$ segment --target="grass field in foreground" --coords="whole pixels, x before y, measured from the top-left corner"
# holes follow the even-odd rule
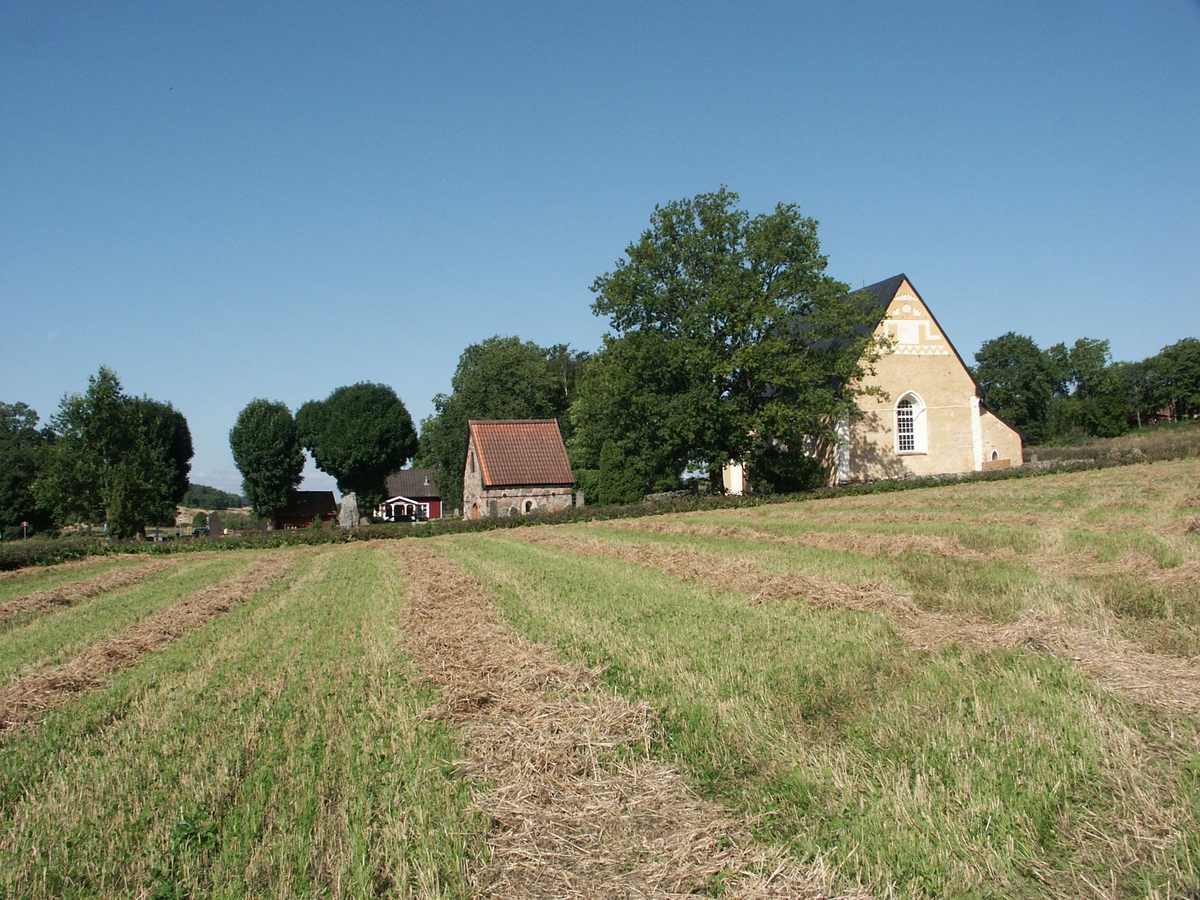
[[[496,592],[509,621],[533,639],[549,643],[572,661],[601,668],[620,691],[660,709],[665,737],[658,752],[679,764],[704,794],[758,819],[761,839],[785,844],[800,860],[822,855],[840,867],[849,884],[860,878],[877,892],[903,897],[1183,897],[1200,887],[1200,727],[1193,718],[1126,700],[1097,688],[1070,660],[1031,650],[922,649],[906,644],[881,613],[814,608],[802,601],[753,604],[746,595],[691,583],[627,562],[533,543],[514,533],[440,540],[438,544]],[[1188,461],[994,485],[962,485],[911,493],[559,529],[564,534],[619,545],[645,541],[755,562],[765,568],[854,582],[877,577],[912,595],[920,607],[1002,625],[1031,607],[1080,628],[1112,623],[1156,646],[1195,647],[1196,588],[1186,577],[1200,550],[1200,538],[1185,527],[1200,489],[1200,462]],[[1152,589],[1169,604],[1130,608],[1129,599]]]
[[[648,751],[678,766],[694,788],[752,824],[757,840],[786,848],[798,861],[828,860],[849,888],[861,880],[879,897],[1189,897],[1200,889],[1200,724],[1141,695],[1137,703],[1064,650],[922,641],[911,620],[963,622],[982,633],[1010,628],[1033,610],[1068,633],[1116,634],[1116,659],[1200,666],[1200,459],[998,483],[960,484],[929,490],[422,541],[462,564],[495,594],[509,623],[569,661],[600,668],[617,691],[658,711],[662,736]],[[0,897],[470,897],[489,822],[450,763],[463,753],[450,729],[427,711],[439,701],[403,651],[401,542],[273,552],[298,560],[287,576],[31,724],[0,733]],[[255,563],[260,553],[184,561],[135,585],[11,619],[0,633],[0,681],[44,667]],[[0,581],[8,589],[85,580],[94,570],[64,568]],[[748,582],[777,586],[791,576],[832,598],[746,591]],[[863,581],[882,606],[838,606]],[[714,576],[687,579],[667,566],[674,554]]]
[[[16,897],[464,896],[467,864],[481,851],[480,828],[467,809],[467,789],[450,775],[456,748],[444,727],[422,715],[433,699],[413,681],[396,632],[402,587],[393,556],[381,551],[350,549],[307,555],[292,575],[162,652],[149,655],[102,690],[86,694],[36,726],[0,736],[0,894]]]

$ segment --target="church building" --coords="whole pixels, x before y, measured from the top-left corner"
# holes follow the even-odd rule
[[[901,274],[861,289],[879,304],[880,318],[874,335],[889,339],[891,345],[873,365],[874,373],[866,376],[862,385],[882,388],[883,396],[861,395],[857,414],[838,424],[839,439],[828,462],[833,484],[903,477],[967,473],[1023,463],[1021,434],[981,404],[979,387],[937,320],[905,274]],[[746,486],[741,464],[730,465],[725,471],[726,490],[741,494]]]

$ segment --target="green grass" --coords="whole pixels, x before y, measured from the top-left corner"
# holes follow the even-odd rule
[[[99,562],[93,565],[66,569],[48,569],[30,568],[23,571],[18,575],[0,580],[0,602],[5,601],[37,591],[45,590],[83,581],[116,569],[128,568],[142,564],[145,560],[134,558]]]
[[[119,632],[129,625],[176,602],[187,594],[242,571],[253,561],[248,555],[181,565],[177,568],[158,573],[141,583],[86,599],[75,605],[55,607],[23,614],[0,624],[0,684],[41,667],[62,663],[87,646]]]
[[[881,893],[893,886],[896,897],[1079,896],[1084,876],[1104,885],[1115,879],[1120,896],[1151,897],[1159,885],[1200,885],[1200,788],[1194,771],[1197,723],[1136,708],[1099,692],[1066,660],[1026,653],[919,652],[905,646],[881,616],[807,609],[801,604],[748,606],[742,596],[718,593],[607,559],[591,559],[506,538],[456,540],[445,545],[450,554],[497,591],[504,613],[517,628],[581,664],[601,667],[617,690],[660,709],[665,737],[659,752],[682,767],[703,794],[757,819],[761,840],[784,843],[800,859],[823,856],[840,867],[849,881],[861,877]],[[1164,828],[1161,844],[1138,839],[1146,827]]]
[[[777,570],[800,569],[811,575],[852,583],[873,579],[887,578],[894,573],[889,561],[846,551],[768,542],[745,537],[722,535],[656,533],[600,524],[592,526],[578,526],[572,533],[580,535],[594,535],[612,543],[627,544],[647,542],[679,549],[691,549],[723,559],[752,558],[766,568]],[[698,524],[722,524],[720,519],[699,519]]]
[[[386,552],[364,549],[328,552],[304,560],[292,576],[112,680],[112,684],[52,713],[38,727],[0,737],[0,892],[12,897],[165,897],[466,896],[465,867],[482,853],[480,822],[468,811],[469,792],[450,770],[458,749],[446,727],[422,715],[435,698],[416,680],[400,647],[396,621],[403,589],[396,561]]]
[[[614,688],[659,710],[661,738],[645,751],[676,763],[699,792],[747,818],[761,842],[780,844],[801,861],[820,857],[836,865],[847,888],[861,878],[878,896],[933,897],[1187,897],[1200,891],[1200,724],[1133,704],[1097,689],[1071,661],[1033,652],[922,651],[906,644],[881,614],[808,608],[803,602],[748,604],[745,596],[682,582],[664,573],[525,542],[514,531],[434,540],[495,591],[508,622],[571,662],[599,668]],[[470,868],[484,863],[486,819],[471,811],[469,791],[449,763],[461,754],[449,729],[426,712],[437,700],[403,652],[398,618],[405,596],[395,550],[350,544],[304,551],[292,575],[27,728],[0,734],[0,897],[457,897],[471,895]],[[1185,529],[1200,513],[1200,459],[1051,476],[677,515],[676,520],[751,528],[795,543],[734,536],[645,533],[609,524],[574,525],[567,533],[614,543],[645,542],[845,582],[881,579],[928,609],[1003,623],[1033,606],[1070,625],[1117,625],[1147,649],[1187,656],[1200,652],[1200,596],[1182,580],[1200,558],[1200,536]],[[193,559],[138,585],[13,621],[0,632],[0,671],[7,677],[60,660],[253,561],[255,554]],[[106,571],[107,563],[89,569],[32,573],[0,582],[11,596]],[[837,535],[857,536],[856,550],[837,548]],[[803,545],[813,531],[829,546]]]

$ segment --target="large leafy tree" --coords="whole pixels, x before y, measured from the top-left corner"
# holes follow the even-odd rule
[[[1055,363],[1030,337],[1010,332],[997,338],[984,342],[975,355],[976,364],[975,377],[981,388],[985,405],[1021,431],[1029,443],[1040,443],[1047,438],[1047,415],[1050,404],[1058,389],[1058,378]]]
[[[127,537],[144,533],[147,523],[165,523],[173,519],[176,505],[186,491],[193,446],[186,418],[169,404],[126,395],[115,373],[102,366],[83,394],[66,395],[51,423],[55,438],[47,448],[45,463],[33,490],[40,501],[52,508],[60,522],[106,523],[113,537]]]
[[[1155,356],[1146,361],[1154,402],[1160,408],[1169,409],[1174,417],[1179,418],[1200,413],[1200,340],[1193,338],[1185,338],[1165,348]]]
[[[573,432],[568,445],[577,473],[598,469],[599,485],[595,499],[602,503],[635,501],[647,492],[675,488],[688,465],[701,462],[694,449],[702,445],[701,429],[708,397],[707,386],[691,378],[684,357],[672,352],[671,341],[653,330],[637,330],[620,339],[606,335],[603,348],[590,359],[579,382],[577,394],[569,414]]]
[[[254,398],[239,414],[229,436],[230,445],[234,460],[243,477],[243,494],[257,517],[268,518],[287,506],[290,492],[300,484],[305,460],[300,444],[295,420],[287,406],[280,402]]]
[[[37,427],[39,418],[36,412],[25,403],[11,404],[0,402],[0,527],[5,535],[16,533],[22,522],[28,522],[37,531],[52,525],[51,513],[37,501],[32,488],[36,478],[48,435]]]
[[[461,506],[463,469],[468,443],[468,422],[473,419],[504,419],[559,418],[567,438],[570,430],[565,414],[574,395],[581,369],[585,368],[588,354],[572,352],[566,344],[545,348],[515,336],[502,337],[497,335],[463,349],[452,379],[450,394],[438,394],[434,399],[435,414],[422,421],[418,464],[438,469],[443,502],[448,509]]]
[[[301,406],[296,415],[296,426],[301,445],[311,453],[318,468],[333,476],[343,493],[356,492],[360,509],[371,510],[384,498],[386,477],[392,472],[403,467],[417,450],[417,435],[407,409],[391,387],[365,382],[336,389],[324,401],[311,401]]]
[[[593,283],[595,314],[608,316],[614,335],[606,344],[606,354],[627,340],[626,356],[647,353],[661,361],[661,376],[640,387],[625,380],[624,390],[652,392],[672,405],[666,420],[652,402],[644,410],[634,396],[607,405],[621,413],[615,420],[591,424],[636,447],[635,454],[661,455],[661,449],[642,444],[645,434],[678,438],[668,468],[704,467],[719,490],[721,468],[729,459],[752,459],[781,448],[799,456],[804,439],[833,438],[836,419],[854,413],[864,359],[871,359],[873,330],[879,319],[879,307],[826,274],[814,219],[803,217],[795,204],[778,204],[773,212],[752,217],[736,206],[738,196],[724,189],[656,207],[649,226],[613,270]],[[649,460],[641,469],[662,471],[662,462]],[[595,440],[576,442],[594,448]]]
[[[1136,415],[1134,400],[1126,394],[1126,384],[1120,369],[1112,363],[1109,340],[1080,338],[1069,348],[1060,343],[1047,350],[1059,380],[1059,396],[1050,407],[1048,429],[1049,435],[1064,438],[1077,435],[1116,437],[1127,429],[1129,419]]]

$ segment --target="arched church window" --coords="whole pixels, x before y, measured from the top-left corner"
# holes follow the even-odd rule
[[[895,407],[895,430],[896,452],[902,454],[928,453],[926,407],[923,400],[915,393],[909,392],[902,396]]]

